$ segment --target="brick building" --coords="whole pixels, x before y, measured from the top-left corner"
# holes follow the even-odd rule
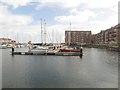
[[[108,28],[105,32],[105,43],[106,45],[109,44],[109,30]]]
[[[92,44],[97,45],[112,45],[110,46],[115,45],[117,46],[119,44],[120,46],[120,25],[116,25],[116,26],[110,28],[106,30],[103,30],[99,33],[92,35]]]
[[[120,24],[117,25],[118,33],[118,44],[120,48]]]
[[[112,28],[110,29],[109,30],[109,44],[116,43],[117,43],[116,36],[116,29]]]
[[[99,43],[103,45],[104,43],[105,45],[105,31],[103,29],[100,33],[100,39]]]
[[[98,39],[98,34],[93,34],[91,37],[91,42],[93,45],[98,44],[98,40],[97,37]]]
[[[100,32],[96,34],[91,35],[91,31],[65,31],[65,44],[68,45],[74,44],[81,45],[88,45],[90,44],[102,46],[102,45],[105,46],[119,46],[120,48],[120,24],[119,24],[115,26],[105,30],[103,30]]]
[[[65,31],[65,44],[68,45],[74,45],[72,44],[77,45],[86,45],[91,44],[91,31]]]

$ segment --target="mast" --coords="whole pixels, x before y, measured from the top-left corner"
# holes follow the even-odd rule
[[[44,39],[46,45],[46,23],[44,19]]]
[[[42,23],[42,18],[41,20],[41,42],[43,45],[43,37],[42,36],[43,32],[42,28],[43,30]]]
[[[56,45],[58,45],[58,39],[59,35],[57,35],[57,30],[55,30],[55,35],[56,41]]]
[[[52,37],[53,41],[52,39],[54,45],[54,30],[53,28],[52,33],[53,39]]]

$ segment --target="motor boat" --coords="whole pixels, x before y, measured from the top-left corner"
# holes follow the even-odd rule
[[[6,49],[7,47],[7,45],[3,44],[2,46],[0,43],[0,49]]]
[[[7,45],[7,48],[12,48],[13,46],[14,45],[11,44]]]

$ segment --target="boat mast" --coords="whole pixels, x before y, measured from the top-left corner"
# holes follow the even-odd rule
[[[42,18],[41,20],[41,42],[43,45],[43,38],[42,37],[43,31],[42,28],[43,30],[42,23]]]
[[[54,30],[53,28],[52,33],[53,39],[52,37],[53,41],[52,39],[54,45]]]
[[[44,39],[46,45],[46,23],[44,19]]]

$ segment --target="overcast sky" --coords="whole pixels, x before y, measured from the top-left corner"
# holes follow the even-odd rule
[[[46,31],[47,35],[46,36],[47,42],[61,42],[59,41],[63,42],[64,40],[64,34],[66,29],[68,30],[70,27],[70,21],[71,23],[71,28],[75,30],[91,30],[93,34],[100,32],[101,30],[105,30],[113,26],[117,25],[118,21],[118,1],[120,0],[0,0],[0,37],[8,37],[20,42],[27,42],[30,40],[33,42],[41,42],[41,18],[46,20]]]

